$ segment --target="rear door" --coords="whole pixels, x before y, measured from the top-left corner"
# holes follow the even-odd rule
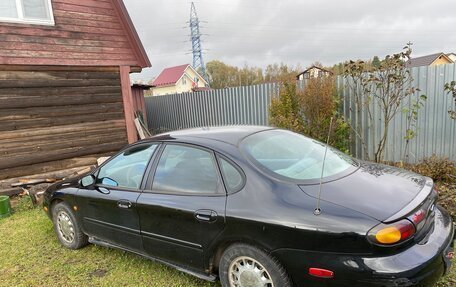
[[[215,156],[212,151],[196,146],[175,143],[163,145],[161,155],[155,164],[156,170],[150,175],[153,179],[148,188],[138,198],[138,210],[140,217],[141,233],[145,251],[152,256],[192,269],[200,271],[205,269],[204,252],[225,227],[225,213],[226,193],[223,185]]]
[[[136,145],[125,150],[112,158],[99,169],[96,178],[95,186],[91,188],[81,188],[78,192],[78,200],[83,218],[82,222],[84,231],[89,235],[98,239],[136,251],[142,251],[142,245],[140,233],[139,220],[136,203],[141,191],[141,185],[146,167],[157,146],[155,143],[144,144]]]

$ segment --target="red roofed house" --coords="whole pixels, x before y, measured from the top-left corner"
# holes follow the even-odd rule
[[[98,156],[111,154],[137,138],[133,119],[134,109],[129,75],[151,65],[122,0],[0,0],[0,180],[39,174],[89,165],[95,163]]]
[[[205,88],[208,84],[204,78],[189,64],[183,65],[167,68],[162,71],[158,77],[154,80],[153,84],[152,94],[153,96],[171,94],[187,92],[191,92],[193,90],[200,90]]]

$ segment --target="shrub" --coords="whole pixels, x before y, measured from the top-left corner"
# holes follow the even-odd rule
[[[446,209],[450,213],[454,220],[456,220],[456,163],[446,158],[442,158],[434,155],[426,159],[415,165],[409,164],[404,165],[399,162],[399,166],[425,176],[431,177],[435,181],[435,186],[439,193],[439,199],[438,203]]]
[[[287,82],[283,84],[278,98],[272,100],[270,108],[270,123],[274,126],[286,129],[309,136],[323,142],[327,140],[331,116],[333,119],[329,144],[347,153],[348,153],[349,137],[349,125],[337,114],[338,104],[335,85],[333,78],[319,78],[317,79],[309,79],[303,91],[297,90],[295,82]]]
[[[280,91],[279,97],[273,99],[269,108],[270,118],[270,123],[274,126],[285,129],[291,130],[298,133],[304,133],[304,123],[301,115],[300,107],[298,99],[296,95],[296,85],[291,82],[285,82],[281,88]]]
[[[329,143],[333,146],[347,153],[348,151],[350,129],[348,124],[338,115],[337,111],[339,107],[338,97],[334,78],[330,77],[325,77],[321,78],[312,78],[307,80],[303,91],[298,92],[299,101],[300,101],[304,117],[304,133],[321,141],[326,142],[330,125],[330,119],[333,118]]]
[[[330,118],[334,113],[336,106],[336,86],[332,77],[327,77],[323,78],[312,78],[307,80],[305,86],[304,90],[299,92],[298,95],[305,117],[305,121],[307,126],[319,127],[323,123],[325,119]]]
[[[422,175],[427,176],[431,178],[435,181],[440,181],[450,183],[456,183],[456,164],[452,161],[446,158],[442,158],[435,155],[424,159],[420,163],[413,165],[409,165],[405,166],[405,168],[413,171]]]

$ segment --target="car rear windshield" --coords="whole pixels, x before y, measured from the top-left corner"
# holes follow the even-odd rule
[[[291,132],[283,130],[267,130],[249,136],[244,139],[241,144],[241,148],[258,167],[277,176],[299,181],[306,180],[319,179],[321,175],[325,150],[326,145],[310,138]],[[328,147],[324,169],[323,177],[332,177],[358,165],[352,158],[334,148]]]

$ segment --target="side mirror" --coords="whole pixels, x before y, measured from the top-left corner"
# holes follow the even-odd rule
[[[101,184],[104,185],[116,187],[118,186],[118,183],[114,180],[108,177],[105,177],[101,179]]]
[[[83,187],[90,187],[94,185],[95,183],[95,176],[93,174],[89,174],[89,175],[83,177],[79,182],[80,186]]]

